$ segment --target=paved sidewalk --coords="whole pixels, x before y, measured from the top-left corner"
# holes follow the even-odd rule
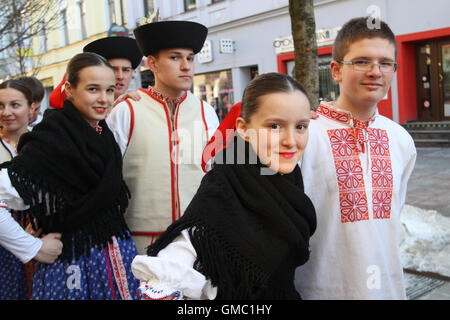
[[[415,299],[416,300],[450,300],[450,282],[447,282],[446,284],[427,293]]]
[[[412,205],[424,209],[431,210],[435,210],[450,218],[450,148],[418,148],[416,164],[408,185],[406,204]],[[414,299],[418,300],[450,300],[450,280],[446,283]]]
[[[413,172],[408,184],[406,203],[424,209],[435,210],[450,218],[450,148],[418,148],[416,164]]]

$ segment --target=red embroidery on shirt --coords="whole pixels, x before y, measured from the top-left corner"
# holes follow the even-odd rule
[[[386,130],[369,128],[368,131],[371,160],[372,184],[373,189],[372,193],[373,201],[373,219],[389,219],[391,210],[392,199],[393,181],[392,163],[391,162],[389,147],[389,140]]]
[[[353,190],[340,193],[341,222],[344,223],[349,222],[353,222],[365,220],[369,220],[367,200],[366,194],[364,190],[356,191]]]
[[[320,105],[317,111],[322,115],[333,120],[348,124],[354,128],[333,129],[327,131],[334,159],[339,190],[339,195],[341,218],[342,223],[369,220],[368,204],[363,171],[359,154],[364,152],[367,143],[370,151],[370,164],[372,184],[373,219],[389,219],[391,210],[393,183],[393,177],[389,146],[389,139],[386,130],[369,128],[370,121],[360,121],[351,117],[351,115],[333,109],[325,105]]]
[[[330,119],[345,123],[349,123],[350,122],[351,118],[350,114],[339,112],[328,107],[326,105],[320,104],[318,107],[317,112]]]
[[[351,128],[327,130],[335,162],[336,173],[339,189],[341,220],[342,223],[360,221],[369,219],[367,202],[367,198],[363,176],[363,170],[356,145],[356,141]]]
[[[356,142],[352,134],[351,129],[343,129],[341,130],[329,130],[328,132],[334,157],[348,157],[357,155]]]

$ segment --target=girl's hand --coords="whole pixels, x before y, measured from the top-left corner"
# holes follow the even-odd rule
[[[53,263],[62,252],[63,245],[60,239],[63,236],[59,233],[50,233],[41,238],[42,242],[42,246],[41,248],[34,258],[36,260],[43,263],[49,264]]]

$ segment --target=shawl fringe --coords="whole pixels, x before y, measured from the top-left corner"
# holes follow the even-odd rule
[[[128,205],[130,193],[122,177],[122,155],[112,133],[103,120],[98,123],[102,128],[101,136],[90,126],[71,102],[67,99],[62,110],[50,110],[41,122],[32,131],[21,136],[18,146],[19,154],[10,161],[2,163],[0,167],[7,169],[11,183],[29,209],[12,213],[23,223],[30,221],[34,229],[41,227],[44,233],[62,232],[63,251],[60,259],[70,260],[85,255],[89,256],[91,247],[96,246],[100,248],[106,246],[113,236],[123,239],[129,237],[129,231],[123,216]]]
[[[83,255],[90,256],[90,251],[91,247],[95,246],[99,249],[105,248],[108,244],[112,242],[111,238],[114,236],[120,239],[128,239],[130,235],[123,215],[128,207],[128,202],[131,195],[124,181],[122,181],[120,196],[112,206],[102,212],[98,212],[89,217],[89,221],[69,221],[66,212],[68,208],[64,195],[63,189],[59,186],[51,185],[43,179],[37,179],[25,174],[19,174],[17,171],[9,170],[9,176],[12,184],[15,185],[25,204],[31,208],[23,211],[12,210],[11,212],[14,216],[24,227],[27,221],[31,223],[33,230],[39,229],[34,220],[37,219],[43,224],[47,226],[48,232],[62,232],[62,237],[63,247],[61,256],[59,258],[65,260],[79,259]]]
[[[160,250],[166,247],[178,235],[187,228],[189,234],[190,240],[197,252],[197,256],[193,266],[195,270],[205,275],[207,279],[211,281],[212,285],[220,288],[217,299],[236,300],[257,299],[265,288],[270,275],[262,270],[261,268],[240,254],[229,244],[210,226],[197,217],[190,216],[187,219],[179,220],[170,226],[164,234],[151,246],[147,247],[147,255],[152,256],[156,256]],[[208,263],[202,265],[201,261],[207,261]]]
[[[187,230],[192,244],[197,254],[193,267],[211,281],[212,285],[218,288],[217,299],[236,300],[282,297],[286,299],[297,298],[298,294],[293,286],[293,273],[296,267],[304,263],[309,258],[309,238],[315,229],[316,223],[315,211],[311,201],[304,193],[300,169],[297,165],[293,172],[283,176],[279,174],[261,175],[261,169],[266,168],[262,163],[250,164],[250,159],[257,158],[251,146],[236,136],[233,144],[242,143],[245,147],[244,154],[239,154],[238,149],[230,145],[217,156],[235,160],[230,164],[220,164],[216,162],[212,170],[205,175],[196,194],[180,219],[171,224],[167,229],[147,250],[148,256],[155,256],[180,235],[183,230]],[[280,281],[276,281],[277,272],[281,273]],[[240,156],[245,166],[236,161]]]

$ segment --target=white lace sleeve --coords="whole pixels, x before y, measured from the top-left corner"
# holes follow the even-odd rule
[[[213,287],[210,281],[206,279],[204,275],[193,269],[193,264],[196,258],[196,252],[192,245],[187,231],[185,231],[165,248],[155,257],[143,255],[139,255],[134,258],[132,265],[132,271],[135,277],[141,281],[139,292],[143,297],[154,300],[162,299],[177,293],[181,297],[198,300],[201,299],[214,299],[217,294],[217,288]]]

